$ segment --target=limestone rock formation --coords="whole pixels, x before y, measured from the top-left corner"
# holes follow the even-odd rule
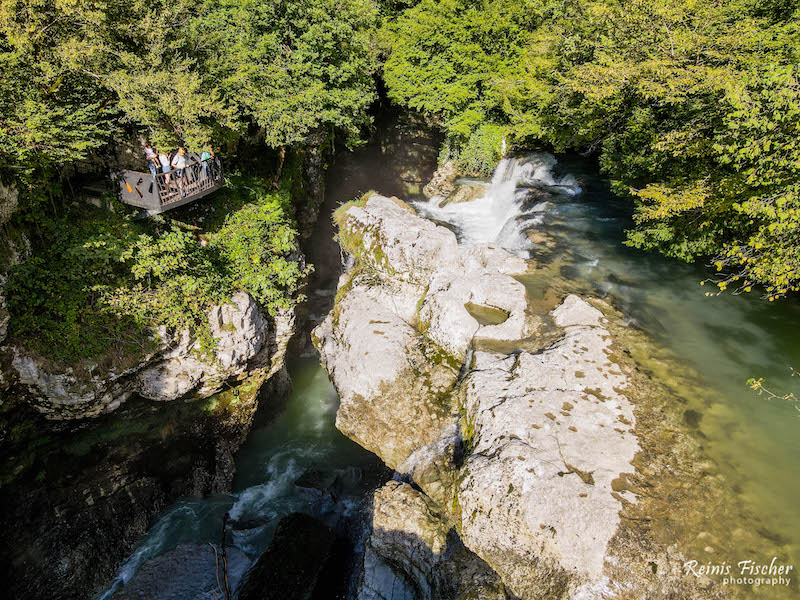
[[[458,599],[503,600],[507,598],[501,580],[482,560],[466,549],[450,531],[447,519],[432,501],[406,483],[391,481],[374,493],[372,531],[365,550],[365,567],[358,589],[357,600],[382,600],[390,598],[408,600],[454,600]]]
[[[611,482],[633,469],[632,462],[638,448],[636,436],[629,429],[634,423],[633,406],[623,394],[627,378],[609,358],[610,334],[601,324],[603,314],[576,296],[569,296],[552,314],[557,325],[566,326],[564,337],[541,353],[522,352],[506,356],[479,351],[462,388],[466,413],[474,431],[468,442],[472,450],[464,465],[458,497],[462,518],[462,535],[466,544],[493,565],[519,596],[528,597],[547,589],[569,588],[577,596],[581,585],[602,581],[607,545],[617,529],[622,501],[615,497]]]
[[[0,274],[0,344],[4,341],[8,332],[8,327],[10,319],[10,315],[7,308],[6,298],[4,292],[4,287],[6,282],[6,278]]]
[[[231,303],[212,308],[209,313],[209,325],[216,342],[215,357],[201,357],[194,347],[194,341],[185,331],[173,336],[164,329],[157,332],[159,348],[145,356],[139,364],[119,372],[111,370],[106,372],[90,367],[86,373],[72,368],[59,369],[19,348],[13,348],[12,364],[19,383],[27,387],[31,401],[40,412],[53,419],[71,419],[95,416],[115,410],[134,393],[151,400],[168,401],[180,398],[203,398],[220,391],[226,382],[234,377],[247,376],[260,369],[276,370],[280,367],[287,342],[292,333],[293,313],[283,313],[270,324],[251,296],[240,291],[231,298]]]
[[[456,204],[474,201],[485,196],[488,190],[488,185],[479,183],[464,184],[456,185],[453,191],[445,198],[441,201],[440,206],[445,206],[449,204]]]
[[[536,326],[525,312],[525,287],[510,276],[486,267],[499,265],[505,272],[526,270],[525,263],[498,249],[485,247],[461,252],[453,232],[417,217],[406,203],[376,195],[346,211],[342,238],[354,240],[349,250],[359,257],[359,266],[344,275],[339,288],[345,290],[333,311],[313,333],[322,359],[342,397],[336,425],[347,435],[380,456],[391,468],[397,468],[419,447],[435,442],[444,426],[452,420],[454,408],[450,400],[462,363],[475,339],[509,340],[527,336]],[[502,314],[502,323],[480,323],[469,311],[479,307]],[[430,397],[431,402],[399,403],[397,398]],[[416,429],[412,439],[397,423]]]
[[[524,286],[510,275],[528,270],[529,264],[496,247],[459,247],[453,232],[416,216],[401,200],[374,195],[342,210],[337,219],[342,247],[356,258],[353,268],[342,277],[335,307],[314,333],[315,344],[341,398],[336,427],[379,456],[409,484],[390,483],[376,493],[360,598],[387,598],[385,589],[394,589],[394,598],[459,598],[458,592],[443,592],[445,575],[454,563],[445,549],[461,543],[467,556],[485,566],[488,580],[500,582],[489,595],[465,596],[592,600],[623,590],[637,598],[724,598],[714,586],[702,587],[681,572],[678,551],[661,548],[646,534],[621,521],[620,512],[643,501],[624,481],[637,475],[636,458],[641,447],[631,386],[632,366],[620,363],[606,315],[585,299],[570,294],[549,315],[530,316]],[[659,556],[652,571],[640,568],[643,555]]]
[[[458,174],[457,167],[453,161],[448,161],[436,170],[430,182],[423,188],[423,192],[426,197],[430,198],[434,196],[445,197],[449,196],[455,189],[454,182]]]

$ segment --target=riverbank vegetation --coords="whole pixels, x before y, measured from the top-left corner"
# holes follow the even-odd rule
[[[800,283],[800,162],[797,151],[800,117],[800,11],[786,0],[633,0],[416,0],[280,0],[267,5],[253,0],[56,3],[10,0],[0,3],[0,55],[4,76],[0,82],[0,192],[19,191],[19,206],[2,234],[15,248],[2,254],[4,269],[23,259],[6,274],[12,334],[63,361],[92,355],[111,344],[141,346],[144,326],[197,327],[204,309],[238,287],[248,290],[268,311],[290,304],[304,269],[289,258],[297,247],[287,188],[273,193],[267,184],[280,172],[276,159],[320,140],[356,141],[364,132],[376,93],[375,76],[382,78],[391,101],[425,114],[446,132],[441,158],[456,161],[464,174],[488,174],[503,152],[537,145],[595,155],[616,191],[633,199],[636,225],[629,233],[628,244],[685,260],[703,260],[717,265],[719,290],[759,291],[771,300],[797,290]],[[248,173],[257,162],[261,179],[228,190],[245,201],[220,205],[201,232],[166,218],[139,225],[124,215],[75,205],[71,183],[85,173],[103,174],[119,158],[120,147],[146,139],[161,147],[219,147],[230,170]]]
[[[177,331],[188,330],[197,338],[200,352],[209,352],[214,346],[206,318],[210,306],[226,302],[238,289],[248,292],[269,314],[293,306],[300,298],[297,293],[307,269],[291,256],[297,253],[297,234],[291,216],[291,198],[286,185],[274,192],[261,179],[239,178],[221,194],[244,199],[241,207],[228,213],[219,229],[202,231],[182,221],[161,219],[137,222],[91,206],[71,210],[65,217],[44,220],[41,238],[33,238],[37,246],[31,258],[11,268],[5,291],[11,318],[9,333],[12,339],[51,359],[65,363],[111,354],[112,363],[119,365],[147,351],[152,345],[151,330],[161,325]]]
[[[300,282],[308,269],[298,260],[295,215],[304,199],[298,195],[301,157],[311,137],[317,145],[335,137],[350,143],[358,137],[374,97],[375,54],[370,43],[376,29],[377,7],[371,0],[285,0],[266,4],[249,0],[153,2],[42,2],[11,0],[0,3],[0,112],[0,209],[6,251],[2,255],[11,339],[48,358],[64,363],[111,354],[121,359],[147,350],[153,328],[190,329],[205,353],[214,345],[205,322],[208,308],[241,289],[250,293],[267,313],[296,304]],[[77,185],[82,181],[107,178],[109,168],[119,168],[121,153],[141,153],[145,139],[161,149],[216,147],[224,159],[230,182],[226,190],[203,202],[209,209],[193,224],[190,209],[135,223],[128,210],[108,199],[100,210],[83,203]]]
[[[762,290],[770,300],[796,290],[800,284],[800,162],[797,151],[800,117],[799,12],[796,3],[782,0],[666,0],[530,0],[486,3],[469,0],[422,0],[383,27],[388,56],[383,70],[391,99],[436,116],[448,134],[451,159],[483,147],[483,158],[467,160],[467,171],[486,172],[498,157],[499,145],[484,142],[488,130],[501,131],[518,148],[544,142],[559,150],[576,150],[598,156],[616,191],[634,199],[636,226],[629,234],[629,244],[685,260],[712,259],[719,271],[718,287],[738,291]]]

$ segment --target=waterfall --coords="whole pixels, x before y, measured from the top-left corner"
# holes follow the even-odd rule
[[[539,153],[520,158],[505,158],[500,161],[483,196],[472,201],[460,203],[445,203],[445,198],[433,197],[427,202],[415,202],[414,206],[423,217],[451,225],[463,245],[494,244],[516,253],[524,254],[532,247],[525,232],[542,221],[544,211],[548,206],[547,199],[531,204],[531,198],[553,194],[572,196],[579,194],[581,189],[574,177],[569,175],[558,178],[553,173],[558,161],[551,154]],[[472,182],[461,181],[466,185],[483,185]]]

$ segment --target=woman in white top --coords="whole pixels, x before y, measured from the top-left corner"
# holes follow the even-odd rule
[[[167,154],[161,151],[158,156],[159,163],[161,164],[163,174],[164,173],[168,173],[171,169],[170,164],[170,160]]]
[[[184,170],[186,167],[186,153],[184,148],[179,148],[172,160],[171,164],[176,170],[178,185],[182,195],[184,194],[183,189],[183,178]]]
[[[163,184],[168,187],[170,180],[170,176],[168,173],[171,171],[170,160],[169,156],[165,152],[161,151],[158,155],[158,160],[161,166],[162,173],[166,174],[163,179]],[[161,183],[158,184],[161,185]]]

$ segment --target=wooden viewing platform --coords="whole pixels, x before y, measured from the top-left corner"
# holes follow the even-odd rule
[[[175,169],[168,173],[158,173],[154,176],[150,173],[126,170],[120,173],[120,198],[123,203],[143,209],[143,217],[159,214],[171,209],[187,204],[205,196],[223,187],[224,183],[223,169],[220,160],[215,157],[202,162],[197,154],[191,153],[186,155],[187,166],[179,177]]]

